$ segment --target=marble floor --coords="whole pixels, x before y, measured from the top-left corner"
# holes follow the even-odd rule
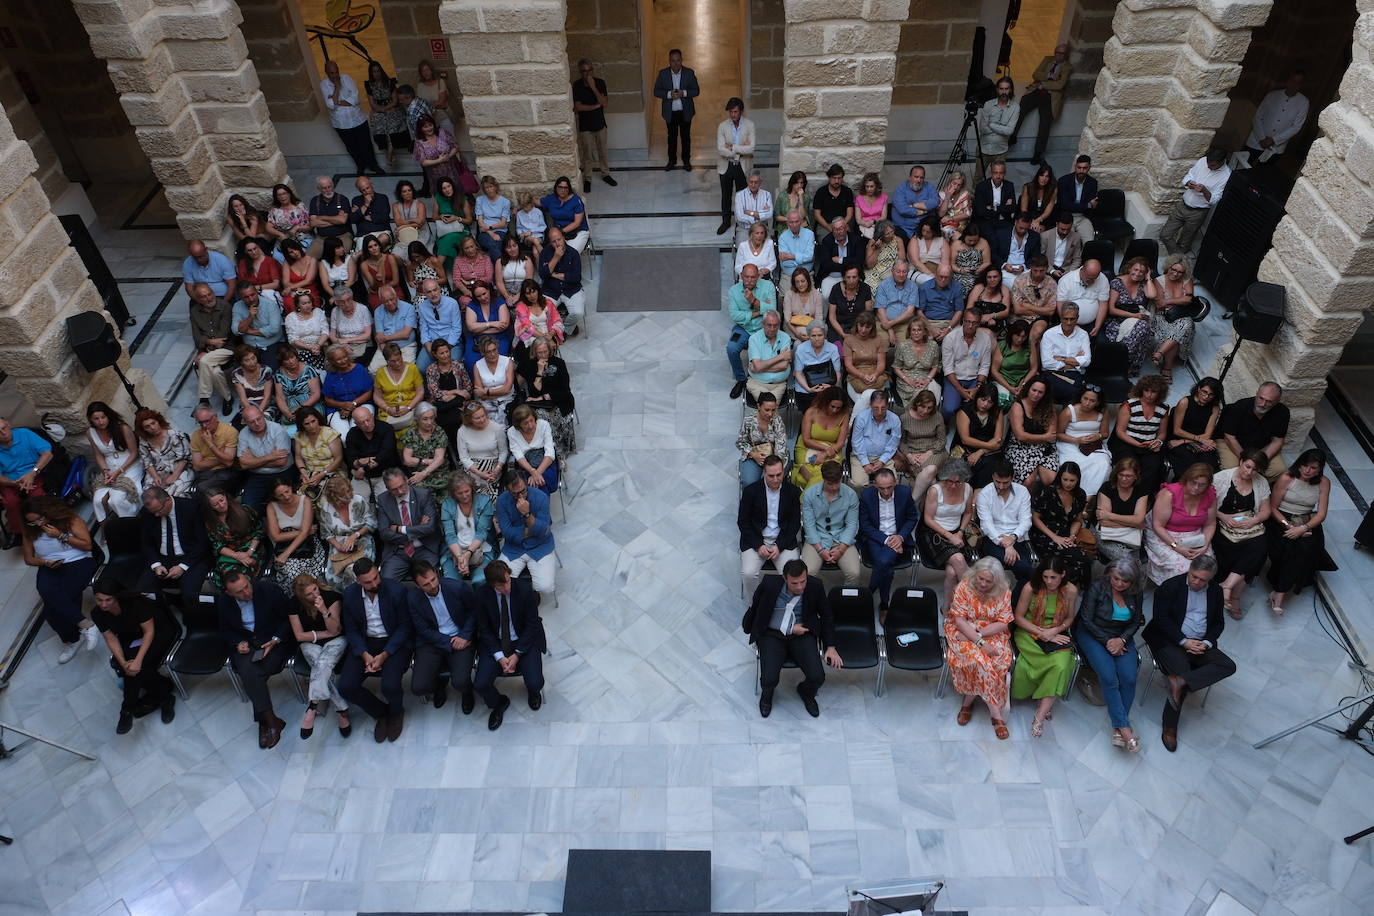
[[[962,729],[954,721],[956,699],[935,700],[933,679],[892,672],[883,698],[873,696],[874,671],[833,671],[820,695],[822,717],[809,719],[785,682],[770,720],[757,717],[752,656],[740,633],[733,440],[739,421],[721,351],[729,320],[722,312],[600,313],[566,351],[579,401],[581,451],[571,460],[569,518],[559,526],[559,607],[545,612],[550,648],[545,706],[530,713],[518,687],[503,729],[490,734],[481,715],[411,704],[401,741],[376,746],[362,728],[346,741],[323,722],[308,742],[293,732],[301,706],[282,677],[273,685],[277,708],[292,728],[273,751],[258,750],[250,714],[222,676],[195,681],[171,726],[148,717],[124,737],[113,734],[119,693],[104,658],[91,653],[57,666],[58,643],[46,633],[0,700],[0,718],[100,755],[94,763],[35,744],[0,764],[0,832],[17,838],[0,852],[0,914],[351,913],[361,910],[559,910],[568,847],[711,849],[715,910],[842,910],[845,886],[902,876],[939,876],[949,883],[941,904],[983,916],[1248,913],[1270,915],[1365,913],[1374,890],[1374,846],[1339,842],[1371,821],[1374,761],[1356,746],[1310,729],[1256,751],[1252,742],[1360,690],[1360,682],[1304,597],[1280,620],[1264,612],[1257,589],[1248,616],[1221,639],[1240,671],[1185,710],[1178,754],[1167,754],[1157,741],[1162,689],[1141,690],[1134,716],[1146,748],[1134,756],[1110,747],[1105,711],[1076,698],[1059,706],[1042,739],[1029,736],[1029,704],[1014,707],[1011,741],[996,741],[984,715]],[[139,265],[116,271],[144,320],[175,290],[169,282],[133,283],[133,278],[175,277],[181,249],[173,231],[113,229],[101,240]],[[181,357],[183,308],[177,293],[135,354],[135,364],[168,374]],[[681,194],[681,209],[709,209],[710,186]],[[1374,571],[1357,555],[1332,580]],[[652,193],[648,182],[622,184],[627,199]]]

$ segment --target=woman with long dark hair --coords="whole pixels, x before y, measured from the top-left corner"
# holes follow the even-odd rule
[[[95,607],[91,610],[92,632],[100,631],[111,654],[110,665],[122,680],[122,699],[116,733],[123,734],[131,731],[135,716],[160,708],[163,724],[174,721],[176,699],[173,682],[159,671],[180,632],[180,627],[156,604],[140,595],[126,591],[114,580],[103,577],[92,585]]]
[[[1012,678],[1011,695],[1013,699],[1036,699],[1038,703],[1031,727],[1032,737],[1042,736],[1044,722],[1051,717],[1053,704],[1067,689],[1075,664],[1071,631],[1077,608],[1078,588],[1069,580],[1068,565],[1062,556],[1053,556],[1042,560],[1029,581],[1021,590],[1016,603],[1014,640],[1018,655]]]
[[[92,553],[93,539],[84,521],[64,502],[56,497],[40,496],[25,501],[21,507],[23,556],[25,564],[37,568],[36,589],[42,601],[42,615],[64,644],[57,661],[65,665],[83,645],[90,651],[98,643],[95,629],[83,630],[82,595],[98,565]]]
[[[259,515],[253,508],[245,506],[223,489],[218,487],[208,487],[201,492],[207,508],[205,522],[213,554],[213,565],[209,575],[216,588],[223,588],[225,575],[231,571],[239,571],[254,579],[258,578],[265,567],[270,556],[269,544]]]
[[[397,162],[396,153],[398,149],[410,150],[411,142],[405,119],[405,113],[396,97],[397,80],[387,74],[379,61],[371,60],[368,66],[368,74],[364,85],[371,111],[368,122],[378,150],[386,153],[388,166],[394,167]]]
[[[92,499],[94,518],[99,522],[108,516],[129,517],[137,514],[142,487],[143,468],[135,432],[122,416],[103,401],[93,401],[87,406],[86,417],[90,425],[87,433],[97,471],[94,483]]]

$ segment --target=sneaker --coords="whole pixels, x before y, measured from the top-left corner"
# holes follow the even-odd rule
[[[82,636],[82,641],[84,648],[88,651],[94,651],[100,643],[98,629],[93,625],[83,629]]]
[[[66,664],[76,655],[82,646],[82,642],[79,640],[76,642],[64,644],[64,646],[58,657],[58,664]]]

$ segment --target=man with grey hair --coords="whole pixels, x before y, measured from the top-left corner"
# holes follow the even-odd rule
[[[340,238],[345,251],[351,250],[353,241],[350,229],[351,203],[345,195],[337,193],[333,179],[328,176],[321,175],[314,180],[318,194],[310,199],[308,209],[310,226],[315,235],[315,240],[310,247],[309,254],[318,258],[323,252],[324,239],[332,237]]]
[[[853,265],[863,270],[866,248],[863,238],[850,239],[848,221],[841,217],[835,217],[829,224],[830,234],[820,242],[816,262],[816,281],[824,300],[828,297],[830,289],[841,277],[845,269]]]
[[[816,240],[813,231],[804,225],[804,217],[800,210],[792,209],[785,216],[787,229],[779,234],[777,241],[779,267],[789,289],[793,271],[799,269],[810,270],[814,263],[816,248]]]
[[[748,173],[745,187],[736,193],[733,200],[733,213],[736,228],[735,239],[737,245],[746,240],[750,229],[754,223],[761,222],[770,229],[773,218],[773,199],[770,192],[762,188],[762,178],[759,170],[755,169]]]
[[[431,565],[437,563],[441,542],[439,514],[432,495],[426,487],[411,486],[404,471],[394,467],[383,472],[385,491],[377,496],[377,529],[382,545],[379,561],[384,579],[399,581],[409,575],[412,562],[422,561]]]
[[[396,435],[390,424],[377,422],[371,406],[361,405],[352,412],[353,426],[344,438],[345,463],[350,473],[354,492],[364,498],[381,496],[385,488],[383,474],[385,470],[398,468],[401,463],[397,447]]]
[[[1176,751],[1178,722],[1182,705],[1188,694],[1205,689],[1235,673],[1237,665],[1216,646],[1224,627],[1223,591],[1214,581],[1217,565],[1212,557],[1204,554],[1192,559],[1187,573],[1168,579],[1156,589],[1151,619],[1142,634],[1154,657],[1157,666],[1168,682],[1168,697],[1163,710],[1161,741],[1169,752]]]
[[[268,419],[262,410],[253,405],[247,405],[241,413],[245,426],[239,433],[237,454],[239,466],[248,473],[242,496],[242,503],[261,512],[269,499],[275,481],[279,476],[294,477],[295,468],[292,463],[292,450],[290,438],[282,426]]]
[[[233,395],[224,369],[233,358],[231,335],[232,310],[224,299],[217,297],[208,283],[193,283],[190,291],[192,302],[189,315],[194,352],[193,357],[197,378],[197,395],[202,405],[208,406],[211,393],[218,393],[223,401],[223,415],[229,415],[233,408]]]
[[[717,169],[721,187],[721,210],[722,222],[716,234],[723,234],[729,229],[736,192],[746,186],[746,176],[752,168],[756,141],[754,122],[742,117],[744,103],[740,98],[732,97],[724,105],[728,117],[718,125],[716,142],[718,157]],[[769,197],[769,217],[771,220],[771,197]]]
[[[319,84],[320,93],[324,99],[330,122],[355,165],[356,173],[361,174],[369,170],[378,176],[387,174],[378,165],[370,140],[369,117],[363,107],[358,89],[352,77],[341,73],[337,61],[330,60],[325,63],[325,78]],[[344,209],[346,214],[348,207],[345,201]]]
[[[191,413],[197,427],[190,437],[191,463],[197,487],[201,491],[211,487],[218,487],[231,492],[238,492],[242,477],[237,469],[238,433],[230,424],[221,422],[212,408],[202,403]]]
[[[792,357],[791,339],[789,335],[781,333],[781,314],[775,310],[763,312],[761,329],[751,335],[748,342],[749,374],[746,389],[755,399],[764,392],[772,393],[780,402],[784,395]]]
[[[592,189],[589,177],[594,171],[599,171],[604,182],[613,187],[618,185],[617,181],[611,177],[607,151],[607,124],[605,115],[608,104],[607,86],[604,80],[594,75],[594,65],[589,59],[583,58],[577,61],[578,78],[571,83],[574,110],[577,116],[577,141],[584,172],[582,187],[584,194]]]

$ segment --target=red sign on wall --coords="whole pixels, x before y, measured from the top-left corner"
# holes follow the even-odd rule
[[[429,41],[432,59],[435,60],[447,60],[449,56],[446,38],[431,38]]]

